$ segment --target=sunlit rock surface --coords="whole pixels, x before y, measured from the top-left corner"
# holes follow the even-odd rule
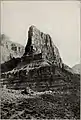
[[[42,32],[35,27],[36,26],[32,26],[29,28],[28,35],[28,39],[27,44],[25,48],[25,54],[23,55],[25,55],[29,54],[33,52],[33,54],[37,54],[41,53],[42,54],[42,58],[45,59],[49,60],[51,63],[56,65],[62,67],[62,60],[59,53],[58,49],[53,43],[51,36]]]

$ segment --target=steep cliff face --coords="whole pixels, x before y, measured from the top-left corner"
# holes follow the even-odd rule
[[[24,51],[24,46],[21,45],[17,43],[15,43],[11,41],[10,41],[9,37],[5,36],[7,35],[2,34],[0,37],[1,47],[1,63],[2,63],[6,62],[10,60],[14,57],[17,58],[17,57],[21,57],[23,55]]]
[[[25,56],[27,53],[28,55],[30,51],[31,54],[32,51],[36,54],[42,53],[42,58],[50,61],[51,63],[56,65],[62,67],[62,60],[59,53],[58,48],[53,44],[52,39],[50,36],[50,35],[44,33],[39,30],[34,26],[32,26],[29,28],[28,35],[28,40],[27,44],[25,48]]]

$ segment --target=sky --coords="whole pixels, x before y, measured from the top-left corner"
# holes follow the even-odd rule
[[[71,67],[75,65],[76,64],[80,63],[80,2],[78,1],[2,1],[1,4],[1,33],[3,33],[8,36],[9,36],[12,41],[19,43],[25,46],[27,42],[28,28],[32,25],[36,26],[39,30],[45,33],[50,34],[54,43],[58,48],[60,53],[61,59],[62,57],[63,62]]]

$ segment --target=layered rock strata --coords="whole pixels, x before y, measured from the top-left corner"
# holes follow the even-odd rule
[[[64,87],[62,86],[69,87],[67,86],[71,87],[71,82],[74,82],[74,78],[78,79],[79,81],[79,77],[76,76],[68,67],[63,64],[61,58],[59,54],[58,48],[54,45],[50,36],[39,31],[36,27],[32,26],[29,29],[28,35],[28,39],[27,44],[25,48],[25,52],[23,56],[17,60],[18,59],[13,60],[12,63],[18,63],[14,65],[16,66],[11,66],[15,68],[11,71],[6,72],[2,74],[2,78],[3,84],[4,86],[6,84],[8,88],[17,89],[23,89],[27,87],[27,86],[36,91],[36,90],[39,91],[50,89],[50,88],[53,89],[57,87]],[[9,66],[6,68],[9,68],[11,62],[10,62],[6,65]],[[10,68],[9,70],[11,70]]]

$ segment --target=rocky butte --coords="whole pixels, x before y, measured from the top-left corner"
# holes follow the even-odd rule
[[[52,64],[54,64],[60,67],[62,67],[62,60],[59,53],[58,48],[53,44],[51,36],[48,34],[46,34],[42,32],[39,31],[41,30],[38,30],[35,26],[31,26],[29,29],[28,34],[28,40],[27,44],[25,48],[25,54],[23,55],[26,55],[30,53],[37,54],[41,54],[43,59],[46,60],[47,60]]]
[[[54,86],[58,86],[58,88],[64,87],[67,88],[67,86],[71,86],[71,84],[73,81],[77,81],[78,83],[78,80],[77,80],[79,76],[73,73],[72,69],[67,66],[63,63],[59,53],[58,48],[54,45],[51,37],[50,36],[50,35],[44,33],[39,31],[35,26],[31,26],[29,29],[28,34],[28,38],[27,43],[25,48],[25,52],[21,58],[17,58],[7,62],[4,66],[7,66],[7,70],[6,72],[3,68],[2,78],[4,78],[3,84],[6,84],[7,88],[18,89],[23,89],[27,87],[27,86],[36,91],[42,91],[46,90],[50,88],[51,89],[55,89],[56,87]],[[50,86],[49,88],[47,87]]]

